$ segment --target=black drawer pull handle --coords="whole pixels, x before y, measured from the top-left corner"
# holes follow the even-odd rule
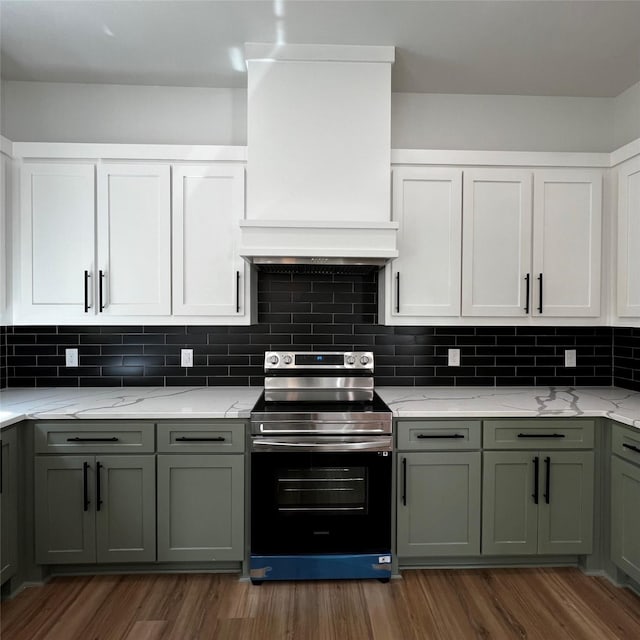
[[[83,509],[85,512],[89,510],[88,509],[90,502],[88,496],[88,468],[89,466],[87,462],[83,462]]]
[[[240,271],[236,271],[236,313],[239,313],[240,311]]]
[[[530,314],[530,275],[528,272],[525,277],[526,287],[525,302],[525,306],[524,310],[526,314]]]
[[[400,313],[400,272],[396,272],[396,313]]]
[[[71,438],[67,438],[67,442],[116,442],[120,439],[116,437],[96,438],[84,437],[86,438],[76,437]]]
[[[539,503],[539,457],[537,456],[533,458],[534,468],[534,492],[532,495],[533,500],[536,505]]]
[[[101,463],[97,462],[96,467],[96,510],[99,511],[101,510],[101,506],[103,502],[101,496],[101,469],[103,466]]]
[[[622,446],[631,450],[635,452],[640,453],[640,447],[637,447],[637,446],[624,443],[623,444]]]
[[[553,433],[551,434],[538,434],[520,433],[516,435],[519,438],[559,438],[561,439],[567,436],[564,434]]]
[[[538,310],[541,315],[543,312],[543,275],[544,274],[540,273],[538,278],[539,284],[539,303]]]
[[[407,459],[403,457],[402,462],[403,479],[402,492],[402,502],[403,506],[407,506]]]
[[[187,442],[221,442],[225,441],[225,437],[219,436],[217,437],[176,437],[176,441]]]
[[[89,304],[89,279],[92,275],[86,269],[84,272],[84,312],[87,313],[91,307]]]
[[[444,434],[440,435],[430,434],[424,434],[422,433],[417,435],[417,439],[463,439],[465,436],[462,434]]]
[[[101,270],[99,270],[99,312],[102,313],[105,308],[103,298],[103,282],[105,277],[105,273]]]

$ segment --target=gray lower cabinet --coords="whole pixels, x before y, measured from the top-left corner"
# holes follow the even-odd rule
[[[615,424],[613,428],[612,456],[611,509],[611,559],[619,568],[636,581],[640,582],[640,431],[630,430]]]
[[[399,557],[452,556],[476,556],[480,554],[481,452],[456,452],[415,452],[399,454],[398,474],[397,551]]]
[[[64,455],[60,456],[37,456],[35,462],[35,494],[36,562],[40,564],[108,563],[147,562],[156,560],[155,529],[155,460],[153,455],[125,455],[75,456]]]
[[[483,485],[482,553],[486,555],[571,554],[588,554],[592,552],[593,536],[594,458],[593,451],[484,451]]]
[[[17,535],[18,505],[17,496],[18,468],[17,451],[18,441],[16,427],[0,431],[0,583],[4,583],[16,574],[17,570],[18,553],[17,544]]]
[[[169,454],[157,456],[158,484],[158,561],[241,561],[244,557],[244,456],[240,454]]]

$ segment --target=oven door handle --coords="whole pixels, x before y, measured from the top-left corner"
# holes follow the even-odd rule
[[[252,450],[256,451],[260,450],[265,451],[282,451],[286,450],[297,451],[322,451],[337,452],[360,451],[377,451],[388,452],[392,451],[392,437],[381,437],[374,440],[352,441],[335,441],[325,442],[316,440],[308,442],[292,442],[261,438],[254,438],[252,441]]]

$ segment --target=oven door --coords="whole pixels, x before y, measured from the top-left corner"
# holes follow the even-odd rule
[[[391,546],[391,494],[392,470],[391,437],[268,439],[255,438],[252,445],[251,474],[251,553],[257,555],[346,553],[389,553]]]

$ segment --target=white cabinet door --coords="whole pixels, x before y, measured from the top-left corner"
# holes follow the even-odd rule
[[[35,318],[43,320],[75,317],[79,319],[94,312],[91,279],[94,275],[95,237],[95,168],[93,164],[31,163],[23,165],[21,173],[20,214],[21,298],[18,316],[22,319]]]
[[[168,165],[126,164],[103,164],[98,168],[98,311],[106,315],[169,315],[171,311],[171,269],[170,170]]]
[[[620,166],[618,170],[618,270],[617,293],[617,311],[619,317],[640,317],[640,158],[634,158]]]
[[[536,171],[534,175],[534,194],[533,283],[532,315],[574,317],[600,316],[602,181],[601,170],[579,169],[559,169],[555,170]]]
[[[248,286],[245,263],[238,253],[239,225],[244,213],[244,167],[230,165],[210,166],[175,166],[173,172],[173,313],[177,315],[242,316],[248,313],[245,291]]]
[[[531,172],[524,170],[498,169],[464,171],[462,313],[468,316],[527,316],[527,274],[530,278],[532,218]]]
[[[437,316],[457,316],[460,312],[460,279],[462,203],[462,169],[416,168],[398,168],[393,171],[393,219],[399,223],[398,243],[399,257],[386,268],[386,284],[385,317],[387,324],[398,323],[402,317],[410,322],[420,322],[420,317]]]

